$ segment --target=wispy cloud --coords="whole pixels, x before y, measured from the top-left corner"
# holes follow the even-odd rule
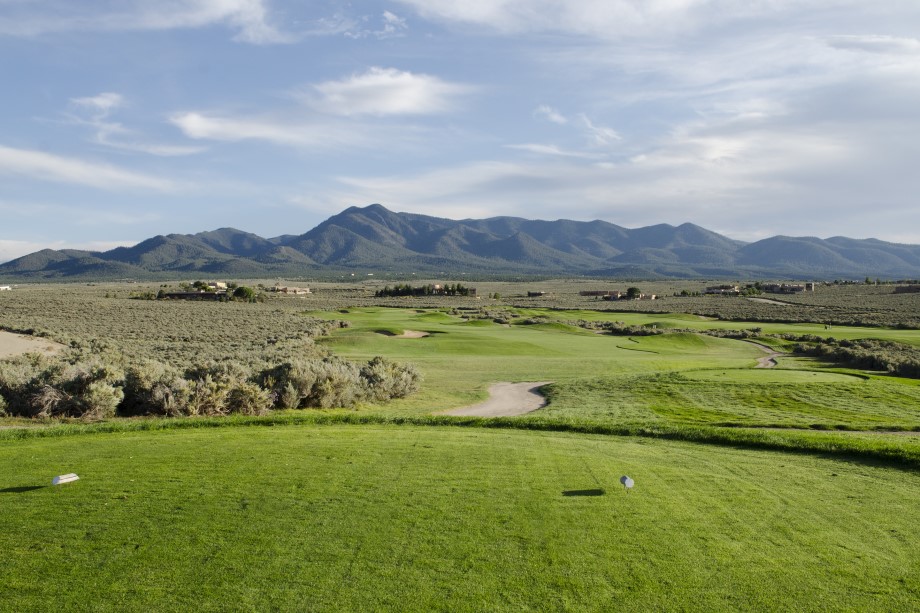
[[[50,181],[82,185],[105,190],[153,190],[166,192],[178,189],[178,184],[173,181],[124,169],[106,164],[59,156],[43,152],[9,147],[0,145],[0,174],[20,176],[41,181]]]
[[[74,98],[70,101],[74,111],[67,115],[68,122],[93,128],[93,142],[118,150],[143,153],[165,157],[185,156],[200,153],[206,149],[202,147],[145,142],[136,138],[135,134],[120,123],[107,119],[120,108],[127,104],[123,95],[112,92],[104,92],[95,96]]]
[[[265,0],[163,0],[153,3],[142,0],[124,0],[120,2],[109,2],[94,6],[62,0],[50,0],[40,3],[26,2],[7,5],[8,16],[0,16],[0,34],[28,37],[67,31],[137,31],[203,28],[213,26],[224,26],[235,30],[234,40],[256,44],[287,43],[295,41],[298,36],[280,30],[270,22],[269,13]]]
[[[325,150],[369,145],[378,133],[370,126],[365,129],[358,129],[354,124],[331,121],[306,120],[301,117],[279,116],[235,116],[201,112],[183,112],[172,115],[169,120],[189,138],[228,142],[234,142],[252,140],[269,142],[278,145],[298,147],[311,147]]]
[[[603,147],[608,146],[621,139],[620,134],[612,128],[597,124],[584,113],[579,113],[571,118],[567,117],[557,110],[547,105],[540,105],[533,112],[534,118],[545,120],[558,125],[571,125],[577,129],[592,147]]]
[[[335,115],[374,115],[378,116],[395,115],[412,115],[442,113],[457,108],[462,97],[472,92],[474,88],[468,85],[449,82],[432,75],[414,73],[393,68],[372,67],[365,72],[352,75],[344,79],[324,82],[313,85],[308,92],[302,94],[301,99],[311,107],[322,112]]]
[[[517,144],[505,145],[506,148],[519,150],[540,155],[587,159],[603,159],[605,156],[593,153],[565,150],[554,145],[548,144],[524,143],[526,144]]]
[[[356,39],[372,37],[382,40],[386,39],[403,37],[407,35],[409,28],[407,20],[389,11],[383,11],[379,27],[374,28],[370,27],[352,27],[344,32],[345,37]],[[361,21],[364,26],[369,18],[366,18]]]
[[[568,119],[556,109],[547,105],[540,105],[534,110],[533,114],[535,118],[541,118],[560,125],[564,125],[568,123]]]
[[[869,52],[871,53],[920,55],[920,39],[914,38],[897,37],[885,35],[836,35],[828,38],[827,41],[830,46],[839,49]]]

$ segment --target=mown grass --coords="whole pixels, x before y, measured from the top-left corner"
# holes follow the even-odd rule
[[[914,472],[781,453],[695,446],[680,442],[535,432],[375,426],[292,426],[118,433],[12,441],[0,445],[0,496],[4,510],[0,588],[2,610],[459,610],[907,610],[920,598],[920,558],[912,536],[920,516],[920,476]],[[66,486],[46,487],[52,475],[74,470],[82,480]],[[636,479],[636,488],[626,495],[617,480],[624,473]]]

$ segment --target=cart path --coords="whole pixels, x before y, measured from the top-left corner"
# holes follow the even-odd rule
[[[777,366],[776,358],[785,354],[777,351],[773,348],[767,345],[752,341],[745,341],[759,348],[769,355],[757,359],[757,364],[756,368],[773,368]]]
[[[547,381],[543,382],[528,382],[516,383],[502,382],[494,384],[489,388],[489,398],[484,402],[474,405],[447,411],[443,414],[461,416],[504,417],[522,415],[544,407],[547,403],[545,397],[538,393],[538,389],[553,382]]]

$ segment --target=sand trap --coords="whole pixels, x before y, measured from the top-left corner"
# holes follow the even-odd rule
[[[379,330],[378,333],[392,338],[421,338],[430,336],[430,333],[428,332],[409,330],[404,330],[402,334],[395,334],[389,331]]]
[[[56,353],[64,348],[64,345],[42,338],[12,333],[5,331],[0,331],[0,359],[11,357],[28,353],[42,353],[51,354]]]
[[[489,389],[489,399],[478,404],[444,412],[448,415],[491,417],[503,417],[520,415],[534,411],[546,405],[546,399],[536,390],[552,382],[532,382],[514,383],[503,382],[492,385]]]
[[[402,334],[397,336],[397,338],[421,338],[430,336],[430,333],[422,331],[405,330]]]

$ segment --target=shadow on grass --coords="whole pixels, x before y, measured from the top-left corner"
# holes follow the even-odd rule
[[[591,497],[602,496],[605,494],[605,490],[601,489],[586,489],[582,490],[567,490],[562,492],[562,496],[567,497]]]
[[[11,487],[0,489],[0,493],[22,493],[44,488],[49,486],[21,486]]]

